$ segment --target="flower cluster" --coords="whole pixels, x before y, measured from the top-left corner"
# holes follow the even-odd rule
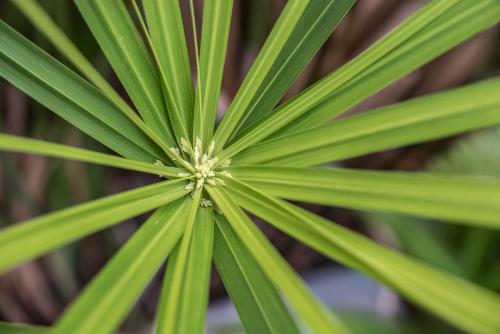
[[[213,140],[205,152],[203,152],[203,148],[202,141],[197,136],[193,146],[186,138],[181,138],[180,145],[180,149],[176,147],[171,147],[169,156],[172,161],[176,161],[185,168],[185,172],[178,173],[178,177],[189,178],[189,182],[184,188],[190,192],[203,187],[206,183],[212,186],[225,185],[224,180],[216,176],[216,172],[227,177],[233,177],[230,173],[223,169],[230,166],[231,160],[229,159],[220,164],[218,157],[212,157],[215,147],[215,143]],[[202,199],[201,204],[203,207],[212,206],[211,200]],[[159,159],[154,165],[164,165]]]

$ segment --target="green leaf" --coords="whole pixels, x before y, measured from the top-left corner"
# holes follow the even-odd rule
[[[39,102],[84,132],[125,157],[151,162],[164,155],[158,146],[154,143],[124,115],[120,111],[116,106],[94,87],[15,31],[2,21],[0,25],[0,75]]]
[[[85,57],[66,35],[63,30],[59,28],[49,15],[37,1],[33,0],[12,0],[10,1],[34,24],[38,31],[42,33],[61,54],[65,57],[85,76],[108,96],[116,93],[102,76]]]
[[[292,33],[280,52],[278,57],[268,73],[245,116],[246,120],[239,123],[240,126],[234,129],[233,133],[237,134],[254,124],[269,113],[276,105],[303,69],[340,22],[354,4],[356,0],[316,0],[311,1],[300,19],[296,24]]]
[[[226,289],[239,314],[243,326],[247,333],[284,333],[291,334],[300,332],[292,317],[283,302],[275,286],[265,275],[254,258],[232,229],[228,221],[221,215],[216,215],[216,223],[214,245],[214,261]]]
[[[102,271],[97,275],[74,302],[66,310],[62,316],[57,322],[52,332],[64,334],[68,333],[81,334],[91,333],[100,334],[110,333],[116,330],[132,306],[172,249],[180,238],[184,230],[186,221],[183,219],[191,201],[188,197],[165,206],[156,211],[106,265]]]
[[[500,180],[472,180],[468,178],[426,173],[417,173],[370,171],[326,168],[304,168],[264,167],[252,167],[230,168],[231,174],[240,179],[249,182],[270,195],[288,199],[356,209],[389,211],[445,220],[451,222],[500,229]]]
[[[177,0],[167,0],[163,1],[151,0],[144,0],[143,3],[153,50],[160,70],[169,114],[173,129],[178,141],[182,137],[189,139],[190,137],[194,103],[194,91],[192,81],[192,77],[182,19],[179,3]]]
[[[0,333],[5,334],[45,334],[49,333],[49,328],[46,328],[41,326],[37,326],[13,323],[0,322]]]
[[[119,222],[163,205],[181,197],[187,193],[182,184],[183,180],[177,181],[167,181],[117,194],[59,211],[41,216],[0,230],[0,252],[2,256],[0,260],[0,272],[4,272],[18,264],[44,254],[80,238],[96,232]]]
[[[154,164],[140,161],[127,159],[116,156],[79,148],[33,139],[8,135],[0,134],[0,150],[9,152],[14,152],[36,154],[59,158],[92,163],[107,166],[166,176],[175,177],[184,169],[164,166],[158,166]]]
[[[145,121],[168,145],[172,145],[174,141],[170,130],[163,98],[160,81],[154,65],[142,40],[122,0],[109,0],[105,1],[95,0],[76,0],[75,2],[86,22],[134,104]]]
[[[187,224],[185,233],[170,257],[164,279],[163,288],[157,313],[157,333],[203,333],[208,300],[208,292],[210,280],[214,222],[212,208],[199,208],[202,190],[197,190],[190,203],[190,208],[186,215]]]
[[[395,251],[381,246],[358,234],[289,203],[267,195],[242,183],[228,178],[226,188],[231,198],[245,209],[260,217],[279,229],[287,233],[331,258],[374,278],[391,287],[412,301],[467,332],[480,333],[497,333],[500,329],[500,298],[493,293],[472,283],[431,267],[419,261],[403,255]]]
[[[468,86],[415,99],[343,119],[331,124],[266,141],[250,148],[233,159],[234,163],[243,164],[252,164],[263,162],[274,165],[282,165],[305,166],[354,157],[370,153],[439,138],[500,123],[500,94],[500,80],[493,79],[477,83]]]
[[[145,124],[141,118],[137,115],[123,99],[85,57],[75,45],[71,41],[64,32],[52,19],[39,3],[34,0],[10,0],[22,12],[62,55],[68,59],[83,75],[97,87],[136,125],[159,145],[163,144],[156,134],[149,128]]]
[[[436,235],[435,229],[431,226],[431,222],[421,219],[403,215],[379,213],[370,213],[365,216],[365,220],[373,224],[387,224],[396,235],[401,247],[404,251],[421,260],[436,267],[443,269],[453,274],[466,278],[471,277],[449,245],[443,239]],[[493,233],[489,229],[488,232]]]
[[[496,0],[468,0],[456,1],[440,0],[435,5],[452,6],[437,17],[433,15],[436,19],[424,26],[414,36],[408,36],[405,42],[375,63],[370,64],[369,68],[364,69],[362,75],[358,75],[352,80],[338,90],[332,99],[316,107],[290,127],[287,131],[296,131],[308,127],[320,125],[358,103],[408,73],[414,70],[465,40],[500,21],[500,3]]]
[[[309,0],[294,0],[287,3],[256,59],[246,76],[239,90],[215,133],[214,138],[216,145],[216,153],[222,148],[240,121],[248,112],[259,93],[262,86],[266,84],[266,76],[279,59],[280,51],[284,48],[294,29],[311,1]]]
[[[242,134],[224,153],[226,159],[246,148],[272,135],[279,136],[320,125],[379,90],[463,41],[500,20],[500,3],[496,0],[464,0],[460,1],[436,0],[430,2],[396,29],[343,67],[329,75],[291,100],[281,106]],[[286,131],[281,129],[292,122],[294,122]]]
[[[217,114],[220,91],[225,62],[227,45],[233,5],[233,0],[221,0],[219,1],[205,1],[203,9],[203,23],[199,61],[199,66],[198,91],[196,95],[194,114],[193,129],[194,137],[199,136],[206,147],[212,135],[215,124]]]
[[[312,293],[297,274],[293,270],[250,219],[233,201],[221,187],[207,187],[208,191],[229,222],[234,231],[252,254],[262,269],[280,290],[296,311],[307,323],[314,332],[321,333],[346,333],[347,331],[344,327]]]

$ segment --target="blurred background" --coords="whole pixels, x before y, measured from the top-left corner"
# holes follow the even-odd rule
[[[50,325],[116,251],[134,232],[146,216],[142,216],[122,223],[22,266],[0,277],[0,321],[19,322]],[[308,205],[304,207],[377,240],[496,291],[500,291],[500,236],[498,232],[439,223],[412,217],[366,212],[355,212],[337,208]],[[339,312],[355,333],[457,333],[454,329],[404,301],[398,295],[363,276],[340,266],[262,222],[256,221],[272,242],[326,303]],[[155,182],[156,177],[127,171],[28,155],[0,153],[0,228],[28,219],[34,216],[121,191]],[[410,170],[430,170],[442,173],[459,173],[475,177],[500,176],[500,129],[496,128],[428,143],[388,151],[342,162],[338,165],[356,168]],[[373,108],[500,74],[500,35],[498,26],[479,35],[397,82],[350,110],[348,114],[360,113]],[[286,95],[285,100],[350,60],[424,4],[424,0],[360,0],[325,44]],[[282,0],[234,0],[235,4],[220,104],[220,116],[228,106],[286,1]],[[0,132],[42,139],[102,151],[107,150],[3,80],[0,84]],[[71,0],[42,0],[43,6],[83,52],[124,97],[124,91]],[[212,277],[208,329],[209,333],[242,333],[238,318],[226,295],[220,279],[214,269]],[[120,333],[150,333],[161,284],[161,269],[130,314]],[[52,46],[21,14],[9,1],[0,1],[0,17],[44,49],[64,62]],[[188,1],[181,0],[186,20],[189,20]],[[197,16],[201,18],[202,1],[197,1]],[[186,34],[191,37],[190,25],[186,24]]]

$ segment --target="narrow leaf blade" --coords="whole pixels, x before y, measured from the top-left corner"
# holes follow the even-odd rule
[[[193,128],[194,137],[200,137],[205,147],[209,145],[209,141],[213,133],[217,114],[219,98],[225,61],[233,4],[233,0],[222,0],[220,1],[205,1],[203,12],[203,23],[199,61],[199,65],[198,86],[199,90],[196,95],[195,107],[194,112]]]
[[[354,157],[383,150],[426,141],[485,127],[500,124],[500,97],[498,93],[500,89],[500,79],[491,79],[482,82],[385,107],[337,121],[332,124],[269,140],[248,149],[233,159],[237,164],[253,164],[260,162],[277,165],[307,166]]]
[[[298,207],[265,194],[240,182],[228,180],[227,188],[232,198],[245,209],[264,219],[274,226],[321,252],[327,256],[370,276],[391,287],[412,301],[467,332],[494,333],[500,329],[500,298],[493,293],[472,283],[431,267],[421,262],[381,246],[358,234]]]
[[[102,271],[96,276],[56,323],[53,333],[72,333],[76,334],[93,333],[109,333],[115,330],[123,320],[133,304],[181,236],[186,223],[183,217],[184,210],[188,205],[189,199],[183,199],[167,205],[157,210],[106,265]]]
[[[214,261],[227,291],[239,314],[243,326],[248,333],[300,333],[293,319],[282,300],[276,288],[260,268],[257,262],[232,229],[228,221],[221,215],[216,215],[216,222],[214,246]]]
[[[166,204],[179,198],[188,192],[183,188],[181,181],[167,181],[161,183],[132,190],[93,201],[35,218],[0,230],[0,251],[3,255],[0,259],[0,272],[4,272],[18,264],[46,253],[80,238],[96,232],[126,219],[148,211]]]
[[[184,169],[164,166],[158,166],[154,164],[135,160],[127,159],[112,155],[84,149],[33,139],[9,135],[0,134],[0,150],[10,152],[14,152],[36,154],[47,156],[97,164],[142,172],[171,177],[177,177],[179,173]]]
[[[320,333],[344,333],[348,331],[344,327],[326,308],[312,293],[304,284],[300,278],[255,225],[242,210],[241,208],[236,205],[221,187],[208,187],[208,191],[231,225],[231,226],[240,239],[258,262],[261,268],[282,292],[286,298],[294,308],[314,331]]]
[[[76,4],[86,22],[127,92],[145,121],[167,144],[172,145],[174,142],[172,138],[169,126],[159,78],[153,63],[143,42],[123,2],[119,0],[100,1],[96,0],[76,0]]]
[[[494,24],[500,20],[500,3],[495,0],[466,0],[462,1],[436,0],[429,3],[396,29],[352,61],[304,91],[293,99],[285,103],[239,136],[224,153],[224,158],[228,158],[268,137],[275,137],[293,133],[320,125],[346,110],[367,97],[470,37]]]
[[[355,170],[335,168],[296,168],[263,166],[263,167],[238,167],[230,169],[232,175],[253,185],[271,195],[292,200],[309,202],[355,209],[387,211],[445,220],[449,222],[500,229],[500,180],[477,180],[454,176],[426,173],[413,173]]]
[[[42,104],[81,130],[123,156],[139,160],[154,162],[156,157],[162,157],[162,151],[110,101],[94,87],[15,31],[2,21],[0,25],[0,75]]]

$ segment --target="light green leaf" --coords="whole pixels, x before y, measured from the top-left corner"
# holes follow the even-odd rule
[[[111,102],[94,87],[74,73],[19,34],[2,21],[0,25],[0,75],[39,102],[66,120],[113,150],[126,157],[151,162],[164,155],[162,151]]]
[[[163,98],[160,81],[154,65],[142,40],[122,0],[109,0],[105,1],[95,0],[76,0],[75,2],[86,22],[127,92],[145,121],[168,145],[172,145],[174,141],[170,130]]]
[[[0,272],[4,272],[18,264],[31,259],[83,237],[96,232],[119,222],[163,205],[181,197],[187,193],[183,186],[183,180],[177,181],[167,181],[113,195],[35,218],[0,230],[0,252],[2,256],[0,260]]]
[[[449,91],[415,99],[339,120],[332,124],[269,140],[251,147],[232,160],[239,164],[252,164],[263,162],[274,165],[306,166],[354,157],[365,154],[439,138],[500,123],[500,94],[500,79],[492,79]]]
[[[242,118],[248,112],[259,93],[261,87],[266,84],[266,76],[278,59],[281,51],[292,34],[295,27],[311,1],[309,0],[292,0],[287,3],[256,59],[246,76],[239,90],[215,133],[214,138],[216,145],[216,152],[221,150]]]
[[[102,271],[97,275],[74,302],[66,310],[51,333],[60,333],[85,334],[89,333],[100,334],[106,334],[115,331],[125,317],[131,307],[182,235],[186,223],[184,215],[189,210],[190,198],[184,198],[161,208],[156,211],[106,265]]]
[[[415,173],[351,170],[346,169],[267,167],[252,167],[230,168],[231,174],[237,178],[249,182],[270,195],[288,199],[356,209],[389,211],[445,220],[451,222],[500,229],[500,180],[472,180],[468,178],[426,173]]]
[[[112,155],[74,147],[33,139],[8,135],[0,134],[0,150],[9,152],[14,152],[36,154],[59,158],[92,163],[107,166],[131,170],[164,176],[177,177],[180,172],[184,169],[164,166],[159,166],[152,163],[147,163],[140,161],[127,159]]]
[[[289,334],[300,333],[295,322],[284,304],[275,286],[265,275],[254,258],[232,229],[228,221],[221,215],[216,215],[216,223],[214,245],[214,261],[226,289],[239,314],[243,326],[248,333],[284,333]]]
[[[157,311],[156,328],[156,333],[203,333],[206,312],[208,301],[208,292],[210,280],[214,222],[212,208],[199,208],[202,190],[197,190],[190,202],[190,207],[186,215],[187,224],[185,233],[170,257],[164,279],[160,303]]]
[[[13,323],[0,322],[0,333],[5,334],[48,334],[50,329],[45,327],[21,324]]]
[[[234,200],[245,209],[260,217],[279,229],[287,233],[331,258],[351,267],[388,285],[410,300],[465,331],[476,333],[497,333],[500,329],[500,298],[493,293],[472,283],[431,267],[419,261],[403,255],[395,251],[381,246],[358,234],[298,207],[265,194],[240,182],[228,178],[226,189]]]
[[[191,126],[193,118],[194,94],[191,71],[181,13],[178,0],[166,0],[162,1],[152,0],[143,0],[145,14],[153,49],[160,71],[163,84],[163,89],[166,100],[172,126],[178,141],[182,137],[189,139],[191,131]]]
[[[451,6],[440,15],[432,14],[436,19],[423,26],[418,32],[411,36],[406,36],[407,40],[375,63],[364,69],[362,74],[355,77],[337,91],[331,100],[316,107],[290,127],[287,131],[295,131],[310,127],[321,125],[351,107],[398,79],[474,35],[486,29],[500,20],[500,3],[496,0],[465,0],[457,1],[441,0],[436,2],[436,6]],[[429,7],[433,4],[429,3]]]
[[[123,99],[94,67],[71,41],[64,32],[52,19],[39,3],[34,0],[10,0],[34,25],[52,44],[61,54],[65,57],[90,81],[97,87],[136,125],[159,145],[164,144],[158,137],[129,106]]]
[[[440,238],[432,222],[419,218],[397,214],[375,213],[371,213],[365,215],[365,220],[374,225],[379,224],[387,224],[396,235],[403,251],[429,264],[465,278],[471,277],[449,245],[443,238]],[[488,232],[493,233],[489,229]]]
[[[356,1],[354,0],[314,0],[309,3],[308,6],[300,19],[296,24],[293,31],[272,67],[266,75],[266,78],[260,87],[250,107],[244,116],[245,121],[240,121],[239,125],[232,133],[238,134],[255,123],[270,112],[284,95],[287,90],[303,69],[347,13]]]
[[[233,5],[233,0],[222,0],[218,1],[205,1],[203,9],[203,23],[199,61],[199,67],[198,90],[196,97],[194,113],[193,130],[194,137],[199,136],[205,147],[209,145],[209,141],[213,133],[217,114],[222,78],[226,56],[226,52]]]
[[[297,312],[307,323],[314,332],[319,333],[344,333],[348,332],[344,327],[311,292],[300,278],[244,212],[233,201],[221,187],[207,187],[208,191],[229,222],[234,231],[252,254],[262,269],[267,275],[281,291],[285,297]]]
[[[246,131],[224,152],[224,159],[229,157],[275,133],[274,137],[320,125],[379,90],[446,51],[456,45],[500,20],[500,3],[496,0],[436,0],[430,2],[391,33],[347,64],[304,91],[295,98],[284,104]],[[294,121],[286,131],[282,128]]]

